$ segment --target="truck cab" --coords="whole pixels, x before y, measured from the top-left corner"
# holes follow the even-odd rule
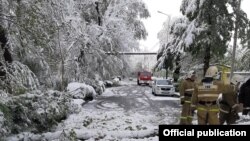
[[[149,85],[152,80],[151,76],[152,78],[152,74],[150,72],[146,71],[140,71],[142,72],[138,72],[137,79],[137,84],[139,85],[144,84]]]

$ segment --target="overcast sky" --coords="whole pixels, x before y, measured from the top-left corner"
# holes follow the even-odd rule
[[[180,12],[180,7],[182,0],[144,0],[147,5],[148,8],[151,15],[151,17],[143,21],[147,30],[148,34],[149,34],[146,41],[142,40],[140,43],[142,49],[145,48],[147,48],[147,50],[154,51],[158,51],[159,45],[159,41],[157,38],[157,34],[162,28],[163,22],[167,20],[169,18],[166,15],[158,13],[157,11],[160,11],[165,13],[171,15],[171,17],[177,17],[182,15]],[[250,4],[250,0],[242,0],[242,8],[247,14],[249,18],[250,16],[250,7],[249,9]]]

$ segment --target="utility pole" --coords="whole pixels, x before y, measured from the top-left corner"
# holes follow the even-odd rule
[[[239,0],[239,3],[236,10],[236,17],[235,26],[234,41],[233,46],[232,61],[231,68],[230,77],[230,81],[232,78],[235,67],[235,57],[237,44],[238,32],[239,23],[238,25],[239,14],[241,5],[241,0]]]

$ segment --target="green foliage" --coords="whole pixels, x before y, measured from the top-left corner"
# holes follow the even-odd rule
[[[229,4],[233,7],[233,11],[232,15],[235,17],[234,20],[235,24],[234,27],[235,27],[237,23],[238,25],[238,39],[240,39],[240,43],[241,43],[243,47],[248,46],[248,48],[250,44],[248,42],[250,38],[250,22],[248,18],[246,13],[241,9],[237,12],[237,7],[239,3],[239,0],[231,0],[233,1],[229,1]],[[237,17],[237,21],[236,19]]]
[[[1,83],[0,84],[1,87],[5,88],[5,90],[9,93],[14,95],[18,95],[23,94],[28,91],[31,90],[37,89],[39,86],[38,80],[37,79],[33,72],[31,72],[29,68],[19,62],[18,62],[15,61],[10,64],[7,64],[6,69],[6,79]]]
[[[18,89],[17,87],[13,93],[15,95],[20,95],[26,93],[28,90],[26,88],[22,87],[18,87]]]
[[[199,54],[205,54],[207,53],[205,49],[206,47],[210,47],[211,55],[216,56],[223,56],[227,49],[227,47],[231,38],[233,28],[233,24],[232,15],[228,12],[227,7],[227,0],[218,1],[214,0],[209,0],[203,1],[202,5],[200,0],[197,0],[197,4],[198,8],[194,10],[195,15],[189,15],[187,12],[186,15],[187,17],[191,22],[189,26],[196,26],[191,31],[194,36],[194,38],[191,44],[190,45],[185,47],[185,51],[191,52],[192,54],[197,56]],[[184,12],[184,9],[181,10]],[[189,36],[189,34],[186,35]]]
[[[4,118],[8,120],[11,120],[12,118],[11,111],[9,107],[2,103],[0,103],[0,111],[4,114]]]
[[[176,36],[182,39],[180,47],[184,48],[184,51],[192,54],[194,58],[198,58],[199,59],[204,60],[204,72],[208,67],[211,59],[222,58],[227,51],[230,42],[232,37],[232,32],[235,28],[237,23],[239,26],[239,34],[238,38],[241,39],[241,43],[245,45],[248,40],[247,34],[249,33],[249,21],[245,12],[241,10],[238,14],[237,9],[239,4],[239,0],[233,0],[235,1],[227,0],[223,0],[219,1],[215,0],[193,0],[191,1],[187,0],[183,0],[181,8],[182,13],[189,19],[189,23],[183,35]],[[233,10],[232,12],[228,9],[232,8]]]
[[[4,115],[5,120],[4,123],[3,128],[4,126],[6,130],[6,127],[9,131],[10,129],[10,132],[15,133],[18,133],[16,132],[17,130],[17,129],[15,125],[14,124],[13,119],[14,121],[14,116],[10,106],[9,106],[6,104],[0,103],[0,110]]]
[[[244,54],[239,61],[242,66],[241,67],[242,70],[250,70],[250,62],[249,64],[250,60],[250,49],[248,49]]]
[[[1,103],[0,104],[0,110],[4,115],[5,120],[4,123],[3,127],[8,130],[9,130],[9,133],[16,134],[23,132],[28,131],[36,133],[41,133],[45,131],[50,131],[52,127],[56,125],[63,120],[65,120],[69,112],[69,108],[67,104],[68,104],[69,100],[67,99],[64,100],[64,96],[60,97],[60,96],[47,95],[43,94],[35,95],[29,94],[26,96],[22,95],[14,97],[11,101],[6,102],[5,104]]]
[[[68,136],[69,140],[70,141],[77,141],[77,134],[76,133],[72,128],[69,133],[69,138]]]

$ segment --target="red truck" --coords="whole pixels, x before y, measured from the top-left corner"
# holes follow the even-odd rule
[[[146,71],[141,71],[143,72],[138,72],[137,81],[137,83],[138,85],[145,84],[149,85],[150,81],[152,81],[151,76],[152,78],[152,74],[151,73]]]

